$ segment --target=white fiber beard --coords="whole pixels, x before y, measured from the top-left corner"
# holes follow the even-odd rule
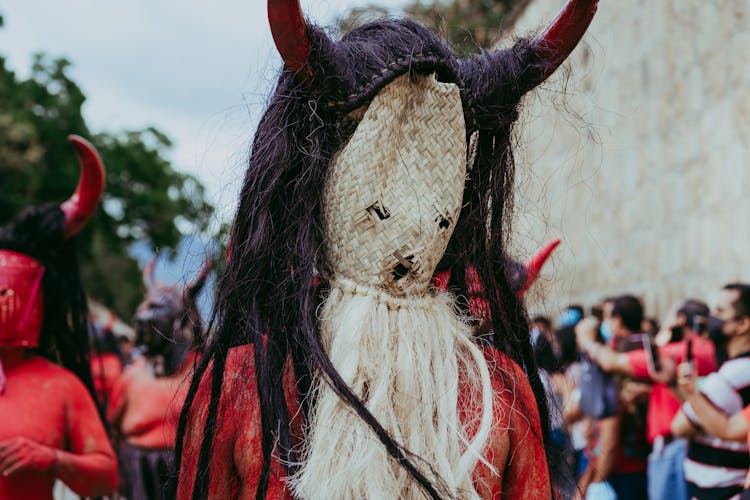
[[[320,334],[327,353],[344,380],[396,442],[413,454],[407,458],[436,486],[442,485],[453,498],[478,498],[472,480],[473,470],[485,451],[492,424],[492,392],[488,367],[483,354],[471,339],[471,327],[456,314],[451,296],[444,294],[399,299],[342,280],[335,283],[320,312]],[[319,375],[313,382],[314,403],[306,429],[301,468],[287,481],[297,497],[305,499],[420,499],[428,496],[406,470],[391,457],[370,427],[339,397]],[[460,380],[462,391],[483,410],[461,423],[457,407]]]

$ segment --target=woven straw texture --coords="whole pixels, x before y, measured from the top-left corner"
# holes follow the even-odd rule
[[[323,196],[323,220],[325,232],[325,258],[323,269],[331,279],[346,278],[363,285],[370,286],[396,296],[423,294],[429,287],[431,277],[444,252],[459,215],[466,173],[466,132],[459,90],[456,85],[438,82],[433,75],[404,75],[381,90],[371,102],[350,141],[334,157],[325,184]]]

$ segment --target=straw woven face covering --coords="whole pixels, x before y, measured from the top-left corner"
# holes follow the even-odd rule
[[[452,234],[460,211],[466,173],[466,132],[459,88],[455,84],[438,82],[433,75],[404,75],[383,88],[372,100],[350,141],[334,156],[325,184],[323,196],[323,219],[325,235],[324,269],[333,281],[343,279],[396,296],[423,294],[428,290],[431,278]]]

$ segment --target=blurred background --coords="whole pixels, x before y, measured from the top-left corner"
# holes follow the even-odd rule
[[[528,98],[517,131],[517,198],[511,248],[521,260],[545,241],[561,236],[563,244],[529,298],[531,313],[559,310],[569,303],[592,304],[609,294],[627,289],[642,297],[650,313],[661,315],[682,296],[701,296],[730,280],[747,278],[745,259],[750,253],[750,234],[741,216],[750,209],[748,172],[750,119],[750,0],[602,0],[592,27],[565,67]],[[207,256],[219,256],[234,209],[254,128],[281,67],[268,30],[265,0],[208,2],[37,0],[0,2],[0,223],[5,223],[28,204],[66,199],[75,187],[79,167],[65,137],[73,132],[88,138],[98,147],[107,168],[107,189],[101,210],[79,238],[85,284],[91,297],[129,319],[142,294],[140,268],[156,253],[166,253],[156,273],[166,281],[190,281]],[[341,31],[371,17],[409,13],[443,33],[463,55],[511,43],[513,36],[535,34],[563,5],[563,0],[302,1],[303,10],[313,22]],[[201,309],[208,311],[211,302],[204,296]]]

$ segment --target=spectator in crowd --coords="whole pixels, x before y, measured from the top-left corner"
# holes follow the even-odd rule
[[[642,334],[643,333],[653,337],[659,332],[660,328],[658,321],[654,318],[644,318],[641,327]]]
[[[687,451],[687,440],[674,438],[670,429],[671,422],[680,408],[680,402],[667,385],[673,382],[675,374],[675,364],[683,361],[687,353],[687,339],[691,339],[695,371],[702,376],[715,371],[717,366],[713,343],[706,337],[698,337],[691,326],[708,317],[708,306],[699,300],[689,299],[680,304],[675,315],[674,324],[664,326],[671,330],[673,342],[658,348],[659,371],[653,365],[654,361],[645,348],[625,353],[619,353],[612,349],[593,342],[591,327],[577,329],[578,343],[604,371],[622,374],[653,383],[648,396],[647,425],[647,437],[653,448],[648,463],[648,498],[655,500],[670,498],[682,500],[688,498],[683,466]],[[638,397],[629,393],[629,398]]]
[[[583,317],[583,307],[577,304],[573,304],[566,307],[559,316],[557,322],[557,327],[562,328],[576,325]]]
[[[566,433],[571,449],[568,461],[577,481],[587,466],[584,452],[587,442],[587,437],[590,433],[591,421],[582,414],[580,405],[581,393],[580,387],[581,375],[581,363],[575,340],[574,325],[559,327],[554,333],[561,348],[559,360],[559,370],[552,378],[552,382],[561,398],[563,420],[566,427]]]
[[[725,433],[721,436],[712,435],[708,428],[703,426],[711,418],[706,419],[705,411],[711,404],[727,415],[739,414],[750,402],[750,284],[728,284],[722,290],[713,314],[708,320],[708,329],[713,338],[723,337],[728,360],[722,364],[717,373],[709,375],[702,383],[699,392],[695,390],[693,375],[687,375],[695,369],[689,365],[681,365],[682,390],[687,399],[673,421],[671,427],[672,433],[677,436],[690,437],[688,456],[685,462],[685,474],[691,497],[704,498],[733,498],[742,492],[750,462],[747,445],[727,438],[733,437]]]
[[[552,347],[554,352],[556,353],[555,347],[555,343],[553,339],[551,320],[545,316],[540,315],[532,318],[531,325],[530,334],[532,345],[536,345],[540,337],[544,337],[549,342]]]
[[[645,498],[647,489],[646,469],[649,447],[646,440],[645,421],[645,405],[630,401],[620,401],[614,415],[606,416],[598,421],[598,439],[594,460],[589,464],[590,483],[589,488],[593,487],[592,492],[598,491],[601,487],[601,483],[608,482],[620,500]],[[604,314],[607,324],[603,330],[611,332],[612,336],[609,348],[594,341],[596,335],[598,323],[592,319],[585,320],[578,325],[582,345],[593,360],[600,349],[606,349],[614,353],[613,349],[626,350],[634,335],[638,334],[643,320],[643,309],[640,300],[630,295],[622,295],[604,305]],[[589,493],[586,498],[595,498],[596,494]]]
[[[741,411],[730,416],[721,411],[700,392],[696,389],[696,380],[695,371],[691,363],[682,363],[678,368],[678,386],[686,402],[689,402],[703,430],[710,435],[726,441],[736,441],[743,442],[747,441],[750,446],[750,406],[746,406]],[[746,500],[750,499],[750,472],[745,481],[742,499]]]

